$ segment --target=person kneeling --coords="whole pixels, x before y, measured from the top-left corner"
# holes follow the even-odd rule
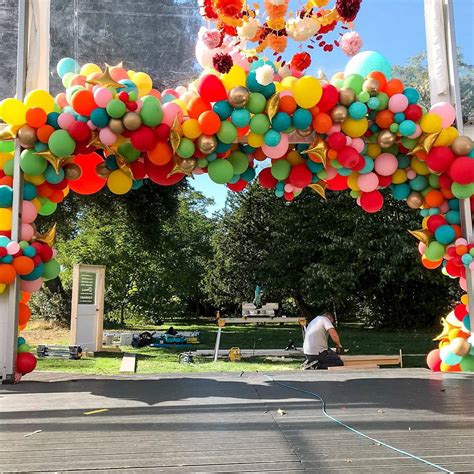
[[[306,369],[327,369],[328,367],[343,366],[343,362],[338,354],[343,351],[339,336],[333,325],[335,321],[334,315],[330,311],[316,317],[307,325],[303,347],[306,360],[301,368]],[[328,346],[328,337],[329,335],[336,346],[336,352],[332,351]]]

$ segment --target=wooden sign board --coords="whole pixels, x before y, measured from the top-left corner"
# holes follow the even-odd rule
[[[104,301],[105,279],[105,266],[77,264],[73,270],[73,282],[71,316],[71,330],[70,341],[71,345],[81,346],[84,351],[98,351],[102,349],[103,327]]]

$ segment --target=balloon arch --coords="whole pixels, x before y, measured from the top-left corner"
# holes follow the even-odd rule
[[[43,282],[58,277],[60,269],[53,246],[55,229],[40,235],[33,225],[37,215],[50,216],[70,191],[90,195],[106,187],[117,196],[140,188],[145,179],[170,187],[188,176],[208,173],[211,180],[239,193],[255,178],[262,187],[273,190],[277,199],[293,200],[307,187],[324,197],[327,190],[347,190],[365,212],[378,212],[385,204],[381,189],[389,188],[396,200],[406,200],[409,207],[420,210],[421,229],[409,231],[417,240],[422,264],[429,269],[440,268],[445,275],[456,279],[466,292],[466,271],[474,269],[474,246],[461,236],[459,199],[474,199],[474,144],[454,128],[455,112],[449,103],[440,103],[427,110],[419,104],[419,93],[392,76],[388,61],[375,51],[355,54],[345,69],[326,82],[276,62],[256,58],[251,62],[234,60],[224,68],[218,60],[192,84],[158,92],[146,72],[127,71],[121,64],[103,69],[94,64],[79,65],[73,58],[63,58],[56,67],[66,89],[54,98],[44,90],[32,90],[23,101],[8,97],[0,105],[0,118],[8,125],[1,133],[0,152],[0,293],[20,277],[19,329],[24,330],[30,317],[29,294],[39,290]],[[443,320],[444,331],[438,338],[440,347],[427,356],[429,368],[443,371],[474,371],[474,353],[466,293],[448,318]],[[15,140],[22,146],[20,165],[24,182],[20,241],[11,240]],[[26,373],[34,369],[37,361],[22,336],[18,340],[17,372]]]

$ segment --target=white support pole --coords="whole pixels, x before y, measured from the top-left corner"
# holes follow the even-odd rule
[[[214,358],[213,361],[217,363],[219,352],[220,343],[222,328],[220,325],[218,328],[218,332],[216,338],[214,354]]]
[[[18,279],[0,296],[0,375],[3,383],[13,383],[15,376],[16,355],[18,331],[18,308],[19,284]],[[18,0],[18,33],[17,56],[17,79],[16,96],[19,100],[23,100],[25,94],[28,48],[29,0]],[[16,241],[20,241],[21,225],[21,209],[23,186],[20,168],[20,156],[21,148],[18,140],[15,145],[13,185],[12,222],[11,238]]]
[[[427,44],[428,67],[430,83],[431,104],[441,101],[447,101],[454,105],[456,112],[456,126],[461,136],[464,132],[461,103],[454,18],[453,0],[424,0],[425,12],[425,21]],[[464,237],[469,243],[473,243],[472,211],[469,199],[462,199],[460,203],[460,209],[461,225]],[[467,294],[469,299],[471,328],[474,328],[474,273],[466,267]]]

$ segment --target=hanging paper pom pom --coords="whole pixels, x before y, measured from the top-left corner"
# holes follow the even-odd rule
[[[361,5],[362,0],[337,0],[335,7],[340,16],[344,21],[349,22],[353,21],[356,17]]]
[[[237,27],[237,31],[238,35],[242,40],[247,40],[249,41],[256,37],[258,31],[259,25],[258,21],[254,18],[248,18],[241,26]]]
[[[287,37],[285,36],[280,36],[273,33],[272,33],[267,36],[268,43],[268,47],[274,51],[279,53],[283,53],[285,50],[287,46]]]
[[[231,56],[227,53],[221,53],[223,54],[217,53],[213,58],[213,63],[214,69],[220,73],[224,74],[228,73],[231,69],[233,65],[233,61]]]
[[[221,34],[218,30],[206,30],[202,35],[202,40],[208,49],[214,49],[219,47],[223,44],[222,43],[223,38]]]
[[[360,50],[362,46],[363,42],[361,37],[356,31],[346,33],[341,37],[340,42],[340,47],[344,53],[348,56],[353,56],[357,54]]]
[[[296,53],[293,57],[291,61],[291,67],[298,71],[302,72],[303,71],[307,69],[311,64],[311,57],[307,52],[304,52],[300,53]]]
[[[265,86],[266,86],[273,82],[274,72],[273,67],[269,65],[265,65],[256,69],[256,80],[260,85]]]
[[[243,8],[243,0],[215,0],[214,3],[216,9],[223,15],[232,18],[238,18],[241,16],[241,12]]]

